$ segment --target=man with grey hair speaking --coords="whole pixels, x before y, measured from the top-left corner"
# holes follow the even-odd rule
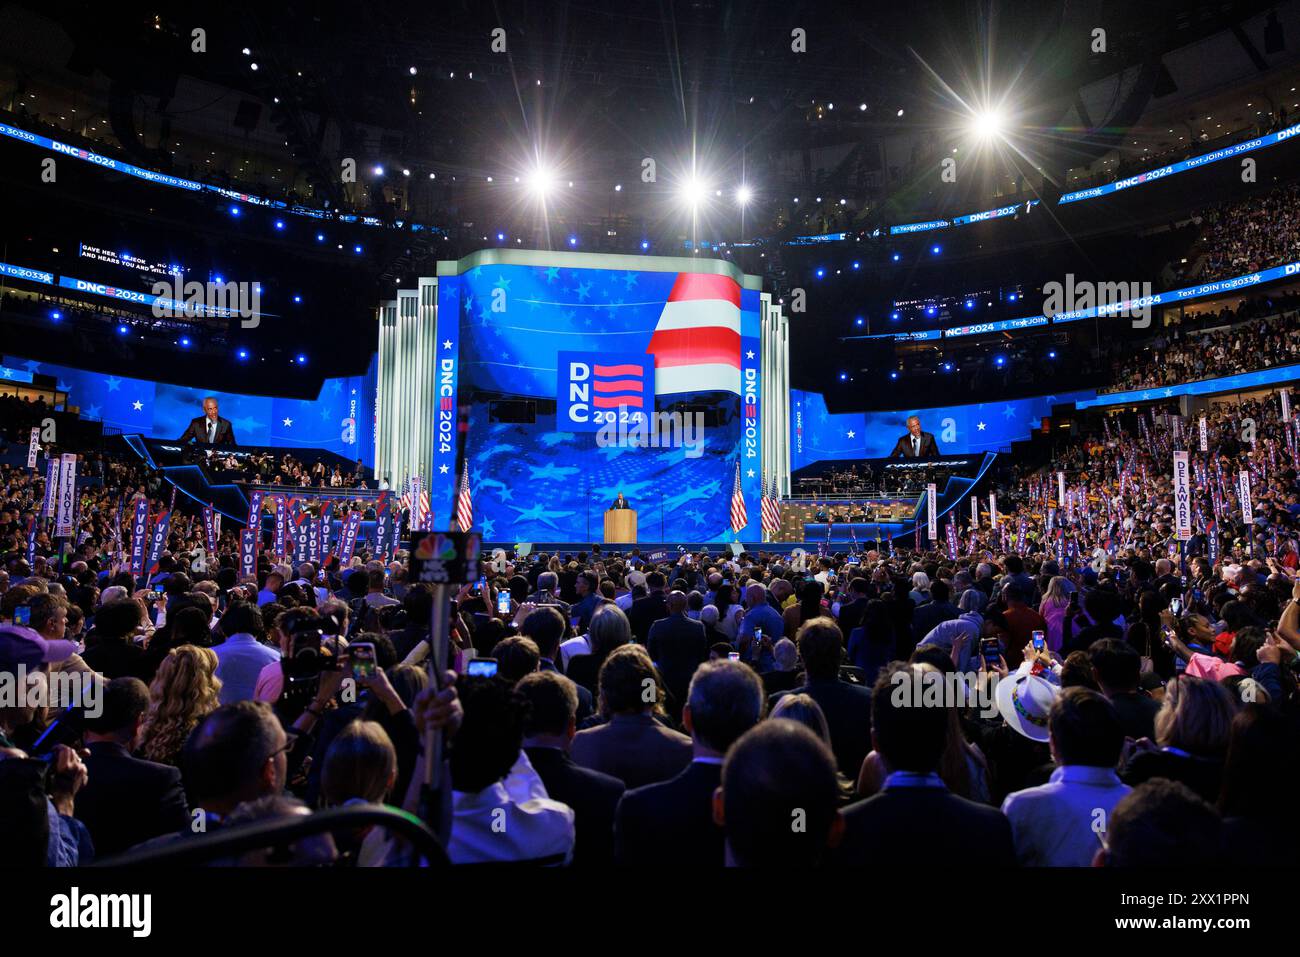
[[[202,404],[204,414],[191,420],[185,431],[177,441],[182,442],[194,441],[202,444],[235,446],[236,442],[231,421],[219,416],[218,400],[212,396],[204,397]]]
[[[936,457],[940,454],[934,436],[930,433],[922,431],[920,420],[917,416],[910,416],[906,421],[908,433],[900,437],[890,454],[890,458],[923,458]]]

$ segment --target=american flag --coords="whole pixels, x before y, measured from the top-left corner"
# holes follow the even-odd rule
[[[748,523],[747,509],[742,492],[741,485],[740,465],[738,461],[736,468],[734,483],[730,506],[730,512],[731,526],[733,533],[739,533]]]
[[[400,511],[407,511],[411,508],[410,485],[410,479],[408,475],[404,477],[401,493],[398,500]]]
[[[456,518],[461,532],[468,532],[473,525],[473,508],[468,475],[468,461],[463,466],[462,474],[458,489],[456,501]]]
[[[762,482],[761,503],[761,512],[762,530],[766,540],[771,541],[780,532],[781,522],[779,497],[773,495],[769,496],[765,475]]]

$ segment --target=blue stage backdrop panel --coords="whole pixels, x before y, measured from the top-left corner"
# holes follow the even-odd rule
[[[470,410],[465,448],[477,526],[487,539],[506,538],[521,541],[601,541],[604,513],[621,490],[637,513],[640,541],[731,541],[730,502],[738,461],[750,524],[741,534],[758,533],[761,448],[743,443],[745,417],[757,415],[758,389],[744,408],[741,401],[746,349],[759,354],[759,298],[729,277],[703,274],[507,264],[474,267],[458,277],[441,277],[440,310],[460,304],[458,402]],[[641,397],[646,413],[688,410],[706,421],[697,446],[680,441],[692,433],[681,431],[676,445],[641,446],[603,443],[601,433],[561,422],[573,406],[570,369],[575,360],[605,367],[605,395]],[[489,401],[493,399],[537,400],[539,410],[533,423],[491,422]],[[634,408],[604,403],[629,430],[635,423]],[[648,380],[632,361],[635,356],[655,359]],[[595,398],[601,392],[579,389],[579,394]]]
[[[943,454],[968,454],[989,451],[1009,451],[1013,441],[1027,440],[1056,404],[1071,404],[1093,398],[1093,391],[1044,396],[993,403],[865,413],[828,413],[823,394],[791,389],[791,470],[795,470],[818,461],[888,457],[899,437],[906,433],[906,419],[913,414],[919,416],[924,430],[933,434]]]
[[[70,403],[79,407],[84,418],[102,420],[103,425],[152,438],[175,439],[201,410],[202,399],[210,394],[218,399],[221,415],[231,421],[239,444],[295,448],[320,448],[371,464],[374,456],[374,427],[375,365],[373,360],[366,375],[325,380],[316,400],[303,400],[241,394],[114,375],[8,356],[4,365],[56,377],[60,389],[68,393]]]

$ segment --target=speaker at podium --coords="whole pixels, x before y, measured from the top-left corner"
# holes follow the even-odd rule
[[[637,512],[630,508],[612,508],[605,511],[604,522],[604,543],[637,543]]]

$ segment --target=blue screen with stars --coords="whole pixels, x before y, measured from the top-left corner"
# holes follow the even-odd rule
[[[179,437],[192,419],[202,414],[202,399],[209,395],[217,397],[221,416],[231,421],[238,444],[293,448],[320,448],[373,465],[375,366],[373,361],[366,375],[325,380],[317,399],[302,400],[230,393],[225,391],[114,375],[8,356],[4,357],[6,365],[56,377],[59,390],[67,391],[69,404],[79,407],[81,417],[101,421],[107,426],[153,438],[172,439]]]
[[[829,413],[821,393],[791,389],[790,403],[791,429],[790,445],[792,471],[819,461],[887,457],[900,437],[907,432],[906,419],[917,414],[923,430],[934,435],[941,454],[965,454],[1010,450],[1011,442],[1029,439],[1032,431],[1041,427],[1042,419],[1050,415],[1053,406],[1092,398],[1094,391],[1076,392],[1000,402],[882,412]]]

